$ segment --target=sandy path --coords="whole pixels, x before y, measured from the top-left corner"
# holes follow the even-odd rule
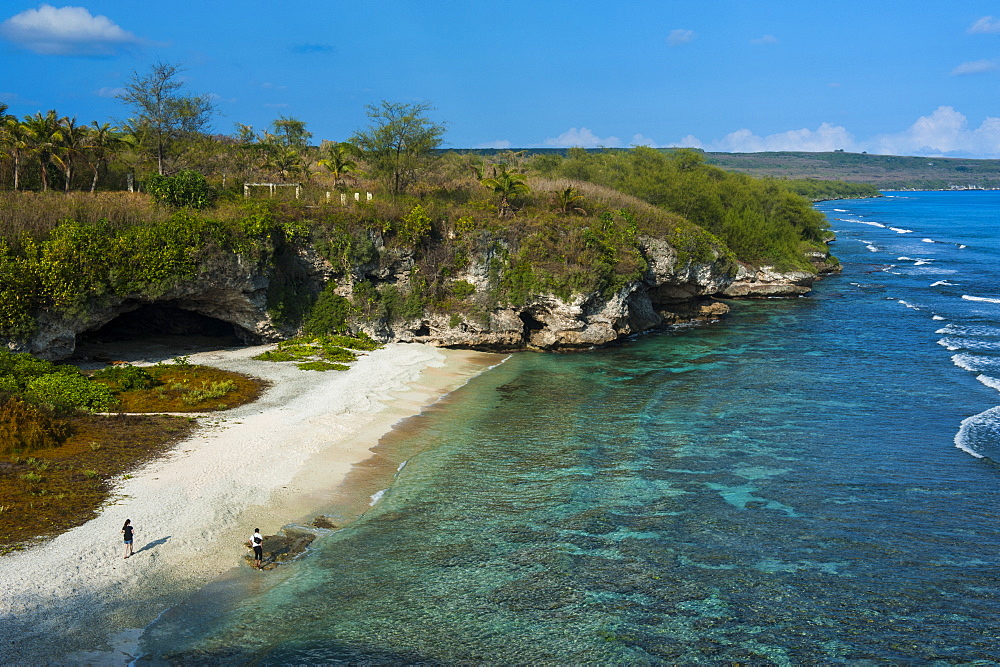
[[[95,519],[37,547],[0,558],[0,659],[2,663],[63,661],[127,664],[130,644],[156,616],[220,574],[239,565],[245,550],[239,546],[257,526],[267,535],[323,506],[320,500],[341,482],[353,466],[371,457],[371,447],[400,419],[411,416],[498,360],[497,355],[441,350],[423,345],[395,344],[362,357],[349,371],[319,373],[298,370],[293,364],[276,364],[251,360],[261,347],[191,354],[191,362],[213,365],[262,377],[275,383],[258,402],[200,420],[207,426],[159,460],[147,465],[119,484],[115,498]],[[123,560],[120,530],[126,517],[136,526],[135,556]]]

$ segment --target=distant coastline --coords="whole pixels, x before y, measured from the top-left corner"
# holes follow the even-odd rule
[[[818,152],[792,152],[725,153],[700,151],[703,155],[707,164],[757,177],[767,177],[790,180],[844,181],[850,183],[874,185],[880,190],[936,190],[1000,189],[1000,159],[985,159],[942,157],[896,156],[838,151]],[[530,154],[547,154],[566,155],[570,149],[558,148],[527,148],[523,149],[504,149]],[[457,152],[483,154],[497,153],[497,149],[449,149]],[[586,149],[590,152],[628,150],[614,148]],[[664,152],[675,150],[667,148]]]

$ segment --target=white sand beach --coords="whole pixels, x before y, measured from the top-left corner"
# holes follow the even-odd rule
[[[321,373],[250,359],[263,348],[243,348],[192,354],[190,362],[217,366],[267,379],[274,384],[256,403],[201,417],[203,427],[164,457],[141,468],[119,482],[113,499],[93,520],[31,549],[0,557],[0,663],[59,663],[128,664],[141,630],[163,612],[221,574],[240,566],[258,577],[272,576],[245,567],[243,543],[257,526],[268,535],[291,523],[306,520],[320,509],[355,466],[372,457],[372,447],[401,420],[415,414],[501,359],[500,355],[439,349],[419,344],[393,344],[361,357],[348,371]],[[134,556],[124,560],[120,530],[126,517],[136,526]]]

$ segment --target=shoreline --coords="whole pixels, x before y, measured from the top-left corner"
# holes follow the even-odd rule
[[[266,535],[316,514],[340,497],[350,473],[378,456],[375,445],[398,423],[417,414],[503,359],[497,354],[443,349],[417,344],[392,344],[361,357],[348,371],[320,373],[300,370],[293,365],[251,360],[252,356],[269,346],[203,352],[191,355],[192,362],[243,372],[270,381],[273,385],[255,402],[224,412],[201,416],[201,429],[165,455],[120,481],[111,499],[90,522],[23,551],[0,557],[0,652],[11,662],[63,661],[112,663],[129,662],[143,628],[201,588],[224,575],[239,575],[245,549],[242,545],[256,526]],[[134,556],[123,560],[120,528],[126,517],[136,526]],[[244,567],[246,576],[272,577],[274,573],[260,573]],[[369,499],[352,498],[355,503],[367,505]]]

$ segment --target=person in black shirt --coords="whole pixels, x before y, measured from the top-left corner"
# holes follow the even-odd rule
[[[130,519],[126,519],[121,532],[124,536],[124,545],[125,553],[124,558],[127,558],[133,554],[133,538],[134,528],[131,524]]]

